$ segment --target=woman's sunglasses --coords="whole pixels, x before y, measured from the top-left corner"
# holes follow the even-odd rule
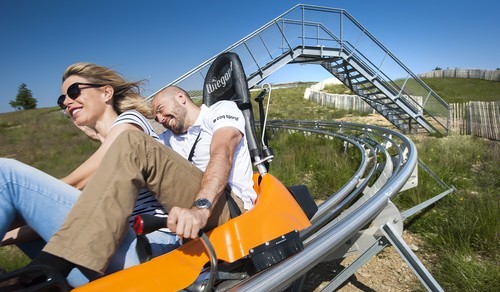
[[[64,103],[66,96],[70,98],[74,100],[80,95],[82,89],[100,87],[105,86],[100,84],[82,83],[76,82],[78,83],[74,83],[68,87],[66,95],[60,95],[57,101],[58,105],[63,109],[66,109],[67,107]],[[84,85],[88,87],[79,88],[80,85]]]

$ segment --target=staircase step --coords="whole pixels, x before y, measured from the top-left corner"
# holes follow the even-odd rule
[[[364,80],[358,82],[358,83],[362,83],[367,81],[365,77],[361,74],[357,74],[355,75],[351,75],[350,78],[353,79],[364,78]],[[354,71],[358,73],[360,72],[356,71]]]
[[[329,64],[329,68],[330,70],[334,70],[343,69],[345,65],[344,61],[339,63],[327,63]]]

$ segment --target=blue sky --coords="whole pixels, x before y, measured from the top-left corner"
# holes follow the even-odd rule
[[[500,67],[500,35],[498,31],[500,7],[498,0],[455,1],[449,0],[422,0],[416,1],[394,0],[281,1],[275,0],[230,1],[226,0],[217,1],[109,0],[72,1],[68,0],[1,0],[0,5],[0,113],[12,111],[8,101],[15,99],[20,84],[25,82],[38,102],[38,108],[54,106],[60,93],[61,75],[65,68],[75,62],[86,61],[112,67],[130,80],[147,79],[144,95],[149,95],[188,71],[254,31],[297,4],[308,4],[345,9],[414,73],[428,72],[436,67],[496,69]],[[305,75],[285,66],[267,80],[272,83],[294,81],[320,81],[329,76],[323,71],[315,71]]]

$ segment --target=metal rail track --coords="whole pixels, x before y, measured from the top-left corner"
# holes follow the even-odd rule
[[[393,130],[375,126],[340,122],[285,120],[273,120],[266,125],[270,132],[284,131],[320,135],[326,138],[343,140],[346,147],[355,147],[360,152],[360,165],[349,181],[320,205],[317,213],[312,219],[312,226],[300,233],[305,247],[302,252],[255,275],[231,287],[229,291],[284,291],[300,281],[313,267],[339,253],[341,258],[344,253],[346,243],[353,243],[352,238],[366,241],[366,237],[359,236],[367,226],[379,225],[371,231],[372,242],[365,242],[363,252],[382,238],[397,236],[402,234],[402,221],[400,212],[395,208],[391,201],[410,181],[418,164],[417,151],[413,142],[402,134]],[[431,291],[443,291],[439,285],[410,251],[409,255],[402,255],[410,264],[425,287]],[[332,279],[327,290],[337,288],[346,277],[340,279]],[[391,233],[384,237],[385,230]],[[395,243],[402,242],[399,236]],[[399,249],[404,249],[404,243]],[[295,286],[295,291],[301,290]],[[392,244],[396,247],[400,244]]]

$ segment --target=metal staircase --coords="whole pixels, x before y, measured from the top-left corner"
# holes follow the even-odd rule
[[[417,102],[411,97],[407,95],[403,95],[401,90],[385,82],[376,75],[372,75],[368,68],[359,63],[355,60],[349,60],[346,55],[344,58],[339,58],[331,62],[325,62],[321,65],[336,77],[378,112],[404,133],[410,133],[425,130],[429,132],[434,132],[433,127],[422,117],[422,113]]]
[[[416,75],[412,72],[387,49],[345,10],[332,8],[306,5],[297,5],[220,53],[231,51],[238,54],[246,71],[249,88],[257,85],[270,75],[287,64],[313,64],[320,65],[341,81],[402,132],[407,133],[427,132],[444,135],[448,134],[449,114],[448,104],[443,100]],[[208,68],[218,54],[169,84],[175,84],[189,90],[193,97],[201,96],[204,77]]]

